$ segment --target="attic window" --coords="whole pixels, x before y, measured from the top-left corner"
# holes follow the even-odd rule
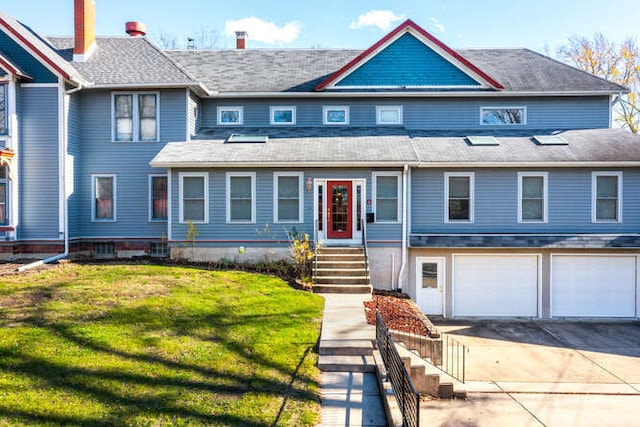
[[[258,135],[236,134],[231,134],[226,141],[226,143],[265,143],[269,140],[267,135]]]
[[[541,145],[568,145],[567,141],[559,135],[534,135],[533,137],[536,142]]]
[[[471,145],[476,146],[495,146],[500,145],[498,141],[495,137],[491,136],[467,136],[466,138]]]

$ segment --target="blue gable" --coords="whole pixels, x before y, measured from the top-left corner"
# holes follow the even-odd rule
[[[55,75],[27,51],[20,46],[4,32],[0,31],[0,53],[26,73],[33,78],[33,83],[57,83],[58,79]]]
[[[335,85],[337,86],[429,86],[481,86],[477,82],[429,47],[412,35],[407,33],[384,49],[362,66],[354,71]]]

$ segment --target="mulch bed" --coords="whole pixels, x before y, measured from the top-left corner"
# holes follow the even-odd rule
[[[433,338],[437,338],[441,335],[424,313],[422,313],[415,303],[408,295],[396,292],[375,291],[371,301],[364,301],[364,309],[368,324],[375,325],[375,316],[376,308],[380,312],[385,323],[389,329]]]

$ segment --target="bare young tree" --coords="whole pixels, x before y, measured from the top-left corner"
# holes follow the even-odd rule
[[[602,33],[596,33],[592,39],[581,36],[573,36],[569,38],[567,43],[558,49],[558,55],[561,59],[582,70],[597,76],[625,86],[631,91],[627,94],[621,95],[615,108],[617,115],[614,119],[633,133],[637,134],[640,126],[640,52],[635,39],[628,38],[621,43],[617,43],[607,39]]]

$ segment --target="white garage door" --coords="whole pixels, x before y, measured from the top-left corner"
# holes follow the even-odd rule
[[[635,317],[636,295],[636,261],[634,256],[576,256],[554,255],[552,259],[552,295],[551,304],[552,316],[565,317],[573,316],[582,317]]]
[[[502,255],[498,256],[456,255],[454,259],[453,272],[453,304],[454,316],[517,316],[536,317],[538,312],[538,257],[534,255]]]

